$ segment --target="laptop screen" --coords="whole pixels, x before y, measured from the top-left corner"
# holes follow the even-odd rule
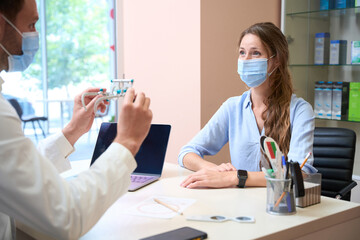
[[[161,174],[165,158],[166,151],[168,143],[171,126],[169,125],[156,124],[152,124],[148,134],[135,157],[137,163],[137,167],[133,173],[138,173]],[[93,156],[91,160],[91,165],[95,162],[98,157],[106,150],[113,141],[116,136],[117,130],[117,123],[102,123],[94,150]]]

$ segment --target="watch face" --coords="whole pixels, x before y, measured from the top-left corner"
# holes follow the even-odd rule
[[[241,177],[246,179],[248,175],[247,172],[248,171],[242,170],[238,170],[238,177]]]

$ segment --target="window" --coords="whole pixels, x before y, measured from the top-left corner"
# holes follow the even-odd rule
[[[114,24],[114,0],[69,0],[55,1],[37,0],[40,19],[36,27],[40,34],[40,49],[30,67],[24,73],[1,73],[5,81],[3,88],[4,96],[17,97],[24,109],[24,114],[47,115],[49,119],[47,129],[50,134],[59,131],[71,119],[74,96],[91,86],[110,87],[110,78],[114,78],[115,69]],[[86,142],[90,144],[94,144],[97,134],[93,132]],[[33,130],[29,123],[25,131],[25,135],[31,135]],[[113,114],[114,110],[110,108],[109,119]]]

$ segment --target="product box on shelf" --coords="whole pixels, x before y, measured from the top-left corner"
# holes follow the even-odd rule
[[[332,117],[332,91],[333,83],[331,82],[324,82],[323,97],[323,102],[324,116],[322,116],[326,119],[331,119]]]
[[[354,7],[355,3],[355,1],[353,0],[333,0],[335,1],[334,3],[334,7],[337,8],[349,8]]]
[[[323,33],[316,33],[315,36],[315,47],[314,64],[319,65],[329,64],[329,53],[330,37],[330,33],[325,32]]]
[[[323,99],[324,90],[323,92],[324,86],[324,81],[318,81],[315,83],[314,96],[314,109],[315,117],[318,118],[324,118]]]
[[[342,92],[341,109],[341,120],[348,120],[349,104],[349,82],[342,82]]]
[[[333,65],[346,64],[347,50],[347,41],[345,40],[331,40],[330,43],[330,57],[329,64]]]
[[[333,83],[332,92],[332,106],[331,110],[332,114],[332,119],[337,120],[341,120],[341,113],[342,95],[342,82],[335,82]]]
[[[326,10],[333,9],[334,7],[334,0],[320,0],[320,10]]]
[[[349,97],[349,109],[348,120],[351,121],[360,121],[360,110],[359,112],[360,106],[360,82],[350,82]]]
[[[360,41],[352,41],[351,44],[351,63],[354,64],[360,64]]]

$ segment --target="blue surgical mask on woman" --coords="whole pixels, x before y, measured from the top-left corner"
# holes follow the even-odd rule
[[[35,56],[35,55],[39,48],[39,33],[37,32],[26,32],[22,33],[16,28],[14,24],[9,21],[6,17],[2,15],[2,16],[22,37],[22,48],[23,54],[21,55],[12,55],[6,50],[4,46],[0,43],[0,47],[9,55],[8,58],[8,72],[25,71],[28,67],[32,62]]]
[[[266,80],[268,76],[270,76],[275,69],[269,74],[268,75],[267,70],[268,64],[267,66],[268,59],[264,58],[260,58],[262,59],[254,59],[244,60],[238,59],[238,72],[243,82],[249,87],[256,87],[261,85]],[[269,58],[271,58],[275,56],[274,54],[273,56]]]

